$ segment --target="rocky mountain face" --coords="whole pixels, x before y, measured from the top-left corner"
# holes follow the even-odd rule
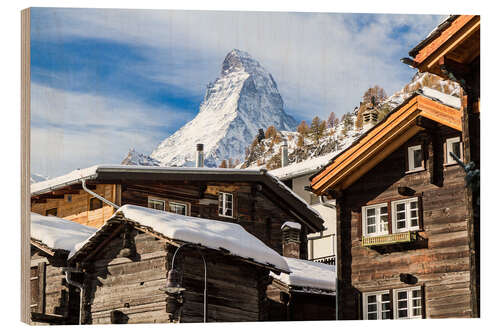
[[[271,74],[246,52],[235,49],[228,53],[223,62],[220,76],[213,82],[208,84],[205,96],[196,117],[162,142],[152,153],[150,157],[158,161],[163,166],[193,166],[195,162],[195,146],[199,143],[204,144],[205,158],[205,165],[209,167],[216,167],[224,160],[231,158],[233,160],[243,160],[245,156],[245,148],[250,144],[260,128],[266,128],[273,124],[278,130],[294,131],[297,124],[294,118],[285,113],[283,107],[283,102],[276,83]]]
[[[160,162],[155,159],[151,157],[138,152],[133,148],[131,149],[130,149],[128,154],[125,158],[121,163],[123,165],[132,165],[153,166],[160,166]]]
[[[30,184],[31,184],[47,180],[48,178],[48,177],[35,173],[31,173],[30,176]]]

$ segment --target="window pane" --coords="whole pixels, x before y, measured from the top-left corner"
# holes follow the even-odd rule
[[[416,218],[417,216],[417,212],[418,211],[414,210],[412,211],[411,212],[411,218]]]
[[[457,155],[460,159],[461,158],[460,149],[460,142],[455,142],[453,143],[452,144],[452,149],[453,153]]]
[[[407,310],[399,310],[398,313],[398,317],[401,318],[406,318],[407,316]]]
[[[373,312],[377,311],[377,304],[368,304],[368,312]]]
[[[398,221],[397,224],[397,229],[404,229],[406,225],[405,221]]]
[[[387,312],[382,312],[382,319],[391,319],[391,312],[389,311],[385,311]]]
[[[375,216],[375,209],[373,208],[368,208],[366,211],[367,216]]]
[[[382,311],[386,311],[390,310],[390,303],[388,302],[386,303],[382,303]]]
[[[368,313],[368,320],[376,320],[377,318],[377,313]]]
[[[367,225],[375,225],[375,217],[368,217],[367,220]]]
[[[401,301],[398,301],[398,307],[399,309],[403,309],[407,308],[407,301],[405,300]]]
[[[422,151],[421,149],[417,149],[413,151],[414,155],[414,164],[413,168],[418,168],[422,166],[422,159],[423,161],[422,155]]]
[[[376,295],[371,295],[367,297],[368,304],[369,303],[376,303]]]
[[[387,214],[387,206],[384,206],[380,208],[380,212],[381,216],[383,214]]]
[[[414,308],[413,311],[413,316],[420,316],[421,314],[421,308]]]
[[[385,293],[387,294],[382,294],[382,301],[384,302],[388,302],[390,301],[390,297],[389,293]]]
[[[405,218],[405,213],[401,212],[398,212],[397,215],[397,220],[404,220]]]
[[[405,212],[406,208],[405,209],[405,204],[403,203],[398,203],[396,206],[396,211],[399,212]]]
[[[406,299],[407,297],[407,292],[405,291],[401,291],[397,293],[398,298],[399,300]]]
[[[367,231],[368,234],[374,233],[376,232],[376,228],[373,224],[373,226],[368,226]]]
[[[412,306],[415,307],[420,307],[421,305],[421,300],[419,299],[413,299],[412,302]]]
[[[421,291],[419,290],[413,290],[412,293],[413,298],[419,298],[421,294]]]
[[[410,204],[410,208],[413,209],[417,209],[417,201],[412,201]]]

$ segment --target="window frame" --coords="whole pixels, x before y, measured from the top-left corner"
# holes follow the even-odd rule
[[[168,211],[176,214],[183,215],[172,211],[170,205],[172,204],[182,206],[186,207],[185,208],[185,212],[184,216],[190,216],[190,204],[186,202],[177,201],[171,200],[173,201],[168,200],[168,205],[169,209]]]
[[[389,206],[387,202],[383,202],[385,203],[380,203],[371,205],[363,206],[362,209],[362,234],[364,237],[368,237],[385,235],[389,234],[389,226],[390,222],[389,219],[390,218],[389,213]],[[367,210],[372,208],[376,209],[375,219],[376,233],[368,233],[367,214]],[[387,230],[384,232],[379,231],[381,223],[380,220],[380,208],[385,207],[387,208]]]
[[[218,202],[219,200],[218,209],[218,215],[222,217],[230,218],[234,218],[234,208],[235,210],[234,203],[234,194],[230,192],[226,192],[220,191],[218,194]],[[224,214],[224,212],[226,212],[228,208],[226,206],[229,201],[225,198],[228,196],[231,196],[231,215]],[[221,215],[221,194],[222,196],[222,208],[223,212]]]
[[[399,233],[410,231],[416,231],[420,230],[421,226],[420,197],[412,197],[404,199],[391,201],[391,216],[392,230],[394,234]],[[405,228],[398,228],[397,223],[398,222],[397,217],[398,212],[396,206],[401,203],[405,204]],[[415,210],[417,213],[417,226],[411,226],[411,203],[416,201],[416,206]]]
[[[407,171],[408,173],[421,171],[425,170],[425,158],[424,154],[423,145],[421,144],[417,144],[419,145],[408,146],[407,149]],[[421,166],[417,167],[411,167],[414,166],[414,151],[419,150],[417,149],[421,150],[422,158]]]
[[[421,286],[415,286],[417,287],[412,287],[393,289],[393,318],[396,320],[421,319],[423,318],[424,302],[424,296],[423,291]],[[403,292],[407,292],[407,306],[406,308],[408,316],[401,318],[399,317],[398,296],[398,292]],[[420,299],[420,315],[413,315],[414,308],[413,303],[414,298],[411,292],[416,290],[420,291],[420,297],[414,299]]]
[[[377,320],[385,320],[392,319],[393,313],[393,307],[391,303],[392,299],[391,294],[391,290],[386,290],[376,291],[363,293],[363,320],[368,320],[368,296],[376,296],[377,314]],[[382,303],[389,303],[389,310],[384,310],[391,315],[391,318],[382,319]],[[382,302],[382,295],[385,294],[389,295],[389,301],[385,302]]]
[[[458,164],[451,156],[449,153],[453,149],[450,149],[454,143],[459,143],[460,150],[460,154],[459,158],[463,161],[463,143],[460,136],[455,137],[447,138],[445,144],[445,165],[453,165]]]
[[[148,197],[148,208],[154,209],[162,211],[165,211],[166,206],[167,202],[167,200],[154,197]],[[155,202],[159,203],[159,202],[163,203],[163,209],[159,209],[154,207],[150,207],[150,203],[153,203],[151,202]]]

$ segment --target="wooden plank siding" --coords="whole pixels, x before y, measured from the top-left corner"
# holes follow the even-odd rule
[[[426,130],[416,135],[344,191],[337,203],[340,231],[338,240],[339,268],[342,290],[340,300],[341,319],[362,319],[362,293],[373,291],[398,289],[412,286],[400,281],[400,274],[411,274],[417,278],[417,282],[414,286],[423,286],[425,318],[456,317],[471,317],[470,263],[466,208],[467,195],[465,190],[464,171],[457,165],[444,165],[444,146],[447,138],[460,136],[460,132],[441,126],[434,130],[434,145],[428,144],[432,134]],[[422,240],[408,247],[381,250],[362,246],[362,207],[376,203],[390,202],[419,195],[421,202],[421,228],[418,233]],[[425,157],[425,171],[407,173],[405,164],[407,147],[422,143]],[[436,170],[429,169],[430,157],[437,153],[434,168],[441,169],[439,185],[433,184],[433,174]],[[404,196],[398,193],[398,187],[408,187],[416,192],[411,196]]]
[[[90,199],[93,198],[91,195],[83,190],[78,190],[78,194],[65,194],[63,199],[46,199],[45,202],[32,202],[31,211],[45,216],[48,210],[56,208],[57,210],[57,216],[63,218],[82,224],[98,228],[104,224],[104,222],[112,216],[114,212],[113,208],[105,204],[100,209],[90,210]],[[94,192],[113,202],[116,200],[116,194],[115,185],[111,184],[98,184]]]
[[[153,236],[134,229],[131,233],[136,255],[131,258],[124,258],[119,255],[123,243],[120,234],[109,242],[85,265],[84,324],[112,324],[112,316],[118,313],[124,323],[203,322],[203,263],[198,253],[187,248],[178,253],[175,264],[182,275],[182,286],[187,289],[183,294],[182,304],[177,304],[174,296],[169,296],[159,289],[165,287],[167,274],[170,267],[173,253],[176,248]],[[265,289],[269,281],[269,270],[215,253],[205,253],[207,259],[208,291],[208,311],[207,322],[257,321],[265,317]],[[175,304],[174,311],[170,304]]]

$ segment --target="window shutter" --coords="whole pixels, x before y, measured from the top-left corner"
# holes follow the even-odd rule
[[[423,193],[422,192],[419,196],[418,194],[418,213],[419,229],[423,231],[424,230],[423,219],[423,206],[422,202],[423,197]]]
[[[426,302],[425,289],[423,284],[421,287],[421,313],[422,319],[425,319],[426,317]]]
[[[393,233],[392,224],[392,206],[391,201],[387,201],[388,219],[388,233],[391,234]]]
[[[358,218],[358,226],[359,224],[358,231],[358,236],[361,241],[363,237],[363,229],[366,222],[367,221],[363,221],[363,208],[361,208],[359,213],[355,213],[354,211],[354,214],[357,214]],[[351,214],[351,218],[352,220],[352,216]]]
[[[232,192],[233,204],[232,217],[237,219],[238,217],[238,192]]]

